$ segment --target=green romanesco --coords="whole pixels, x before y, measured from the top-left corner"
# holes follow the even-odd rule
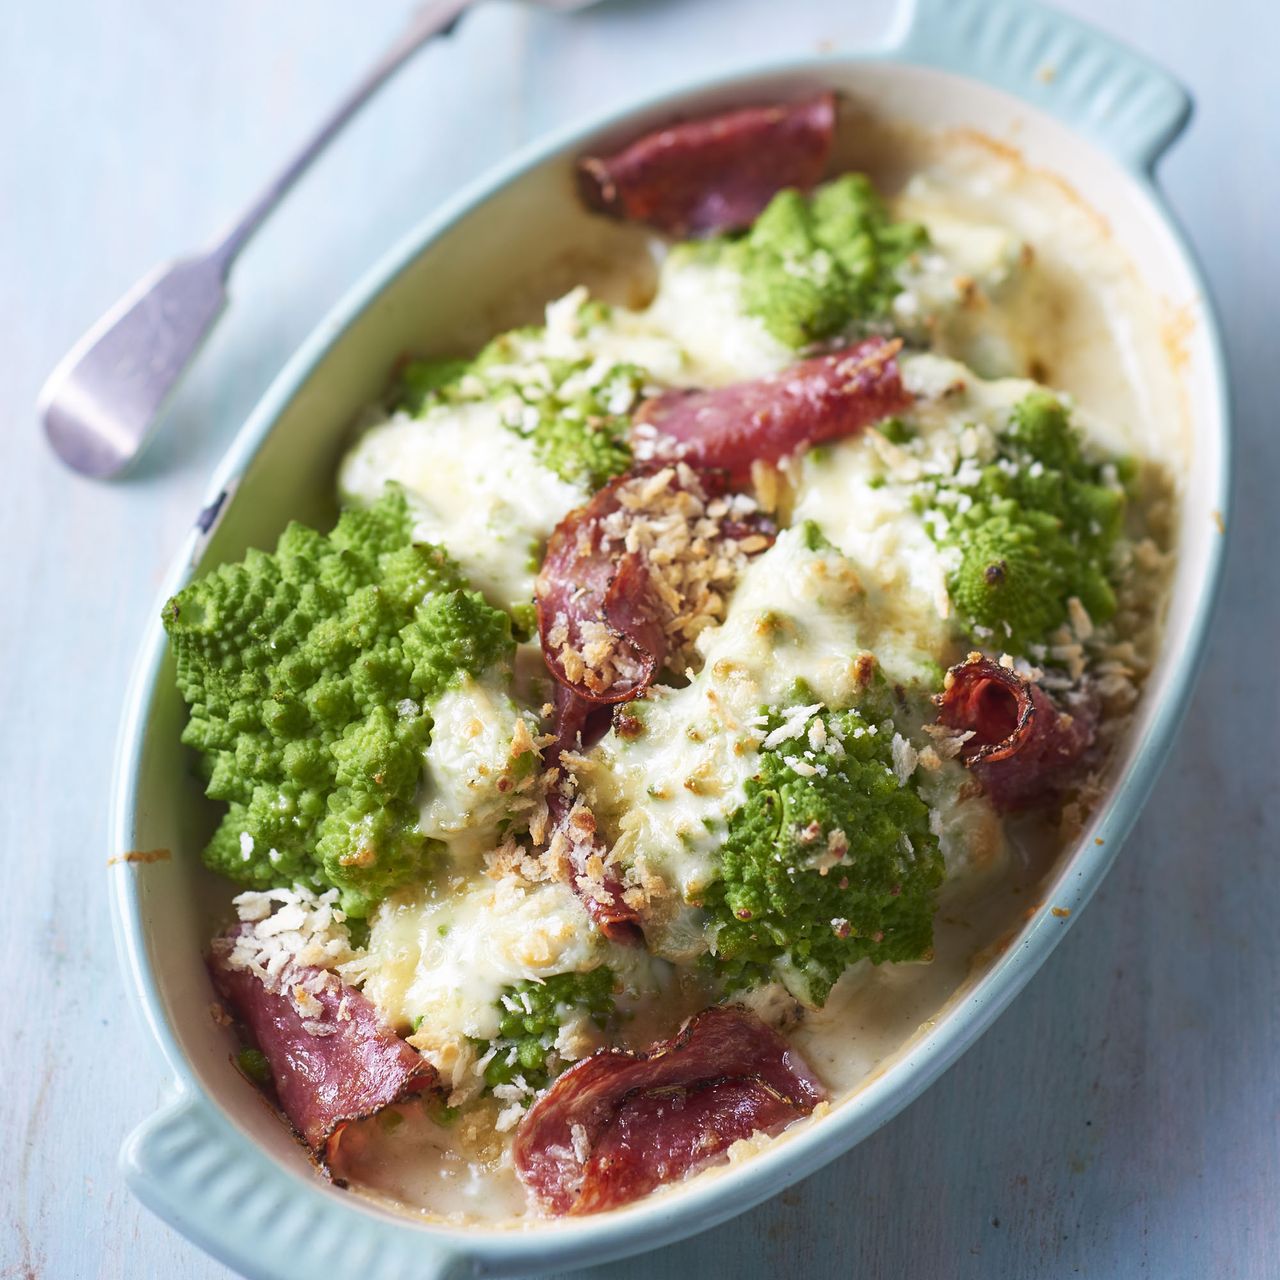
[[[205,852],[207,865],[241,883],[259,888],[301,881],[340,888],[344,911],[359,918],[392,889],[415,875],[437,846],[419,830],[416,791],[431,727],[430,702],[455,680],[509,660],[512,649],[509,619],[466,588],[460,572],[442,549],[412,542],[412,519],[398,489],[367,509],[346,512],[328,537],[295,522],[283,534],[274,555],[251,550],[241,563],[224,565],[185,588],[165,605],[163,619],[176,659],[178,685],[191,710],[182,741],[200,750],[209,795],[229,808]]]
[[[595,490],[627,469],[631,461],[629,412],[640,397],[645,381],[645,372],[635,365],[589,358],[545,355],[538,349],[545,344],[544,330],[532,328],[513,331],[493,339],[473,361],[450,359],[414,362],[403,371],[399,405],[417,415],[436,405],[493,401],[500,406],[505,427],[530,441],[538,461],[565,480]],[[607,308],[591,302],[580,309],[577,324],[584,332],[607,317]]]
[[[567,972],[551,976],[544,981],[523,981],[505,988],[499,1000],[500,1020],[498,1036],[494,1040],[474,1042],[480,1057],[492,1049],[494,1053],[483,1070],[487,1088],[512,1083],[518,1075],[532,1091],[543,1088],[568,1064],[554,1048],[562,1027],[570,1018],[585,1015],[597,1029],[604,1030],[615,1018],[615,975],[610,968],[602,966],[588,972]]]
[[[1110,577],[1113,548],[1124,524],[1125,496],[1118,469],[1086,460],[1066,407],[1048,391],[1033,391],[1017,404],[997,443],[997,455],[975,478],[963,483],[953,476],[927,486],[925,504],[934,510],[927,520],[935,539],[959,551],[958,562],[949,575],[948,587],[959,618],[972,635],[1017,656],[1028,654],[1068,618],[1068,600],[1077,597],[1094,621],[1103,622],[1115,612],[1116,600]]]
[[[849,174],[818,188],[810,197],[790,188],[776,195],[747,233],[682,247],[679,252],[720,261],[742,275],[741,296],[745,310],[761,319],[770,333],[788,348],[799,348],[884,318],[900,288],[896,272],[906,259],[929,243],[925,229],[918,223],[893,220],[866,176]]]
[[[454,402],[461,398],[457,390],[458,384],[471,368],[471,361],[464,358],[445,357],[410,361],[401,371],[399,384],[396,390],[397,406],[417,415],[433,402]]]
[[[746,785],[746,802],[730,817],[718,877],[703,894],[702,905],[710,916],[712,966],[731,990],[778,978],[805,1003],[820,1007],[844,969],[864,957],[876,962],[918,960],[930,953],[935,892],[943,879],[943,863],[928,809],[910,777],[901,784],[892,764],[892,721],[875,722],[868,707],[860,711],[817,712],[802,733],[761,749],[758,771]],[[767,734],[793,721],[791,717],[770,712],[764,727]]]

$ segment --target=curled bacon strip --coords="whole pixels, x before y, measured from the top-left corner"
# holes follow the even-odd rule
[[[974,734],[964,743],[960,754],[997,808],[1008,810],[1035,806],[1067,788],[1093,741],[1096,725],[1096,710],[1087,705],[1070,712],[1060,710],[1040,686],[976,652],[948,672],[943,693],[937,697],[942,725]]]
[[[775,1032],[740,1005],[711,1007],[688,1021],[672,1039],[657,1042],[644,1054],[605,1050],[572,1066],[536,1101],[519,1126],[512,1151],[518,1175],[546,1209],[555,1214],[583,1215],[627,1203],[712,1161],[735,1142],[760,1131],[775,1132],[811,1112],[827,1092],[800,1056]]]
[[[843,437],[910,406],[912,398],[902,384],[896,358],[902,342],[872,337],[834,353],[801,361],[772,376],[706,391],[667,391],[641,404],[632,435],[637,458],[679,458],[695,468],[723,469],[732,485],[746,485],[755,461],[775,463],[804,446]]]
[[[830,152],[835,126],[835,95],[824,93],[805,102],[744,108],[685,122],[646,135],[610,156],[582,158],[578,168],[579,188],[587,206],[626,220],[643,222],[676,236],[722,232],[749,226],[777,192],[788,186],[808,190],[821,178]]]
[[[271,990],[256,973],[228,964],[234,934],[214,939],[208,966],[216,989],[231,1013],[248,1028],[269,1065],[280,1108],[315,1156],[325,1164],[335,1158],[341,1133],[348,1124],[373,1115],[436,1084],[435,1068],[385,1025],[373,1005],[358,991],[334,979],[311,995],[319,1007],[305,1019],[286,990]],[[288,973],[290,981],[300,984],[320,971],[297,966]]]

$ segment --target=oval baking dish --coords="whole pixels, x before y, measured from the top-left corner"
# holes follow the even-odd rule
[[[1229,449],[1224,367],[1205,288],[1152,183],[1151,168],[1188,118],[1189,99],[1164,72],[1075,22],[1013,0],[918,0],[889,49],[872,54],[829,56],[751,71],[681,92],[566,132],[531,148],[433,215],[370,272],[294,357],[240,433],[164,589],[166,598],[201,568],[273,542],[288,518],[326,521],[335,465],[356,413],[381,392],[389,365],[404,350],[457,348],[494,330],[521,294],[549,298],[634,233],[592,217],[578,206],[571,177],[575,157],[678,116],[740,103],[796,98],[823,87],[891,122],[931,131],[962,131],[1079,191],[1168,312],[1171,355],[1183,410],[1178,556],[1161,652],[1112,771],[1110,789],[1043,884],[1042,902],[1001,954],[879,1073],[826,1117],[739,1165],[623,1209],[530,1230],[446,1227],[415,1220],[327,1184],[230,1064],[231,1037],[208,1016],[211,989],[200,957],[214,911],[230,895],[199,862],[210,814],[176,744],[183,715],[159,621],[149,629],[124,717],[113,800],[112,852],[164,849],[169,859],[113,859],[111,884],[121,961],[175,1080],[176,1098],[128,1139],[121,1159],[131,1187],[148,1206],[204,1248],[248,1276],[286,1279],[315,1273],[380,1277],[523,1273],[613,1259],[678,1239],[748,1209],[841,1154],[895,1114],[971,1045],[1032,975],[1099,883],[1154,781],[1186,704],[1207,628],[1223,552]]]

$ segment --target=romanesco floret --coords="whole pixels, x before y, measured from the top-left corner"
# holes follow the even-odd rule
[[[478,592],[455,591],[431,595],[416,609],[413,627],[403,635],[403,652],[411,667],[411,679],[420,696],[430,702],[456,681],[461,672],[477,675],[510,655],[512,648],[511,619],[505,612],[491,607]]]
[[[483,1068],[487,1088],[510,1083],[520,1075],[531,1090],[542,1089],[569,1064],[554,1048],[562,1027],[570,1018],[585,1015],[598,1030],[605,1030],[615,1017],[615,977],[612,969],[602,966],[588,972],[567,972],[551,976],[544,981],[523,981],[505,988],[499,1000],[500,1020],[498,1036],[492,1041],[476,1042],[477,1052],[482,1056],[492,1048],[494,1054]]]
[[[537,354],[544,337],[540,329],[523,329],[502,335],[490,342],[472,362],[453,359],[416,362],[406,368],[400,390],[401,406],[419,415],[435,405],[494,401],[500,406],[505,427],[530,440],[539,462],[568,482],[595,489],[626,470],[631,463],[629,411],[638,400],[645,381],[644,371],[632,364]],[[599,322],[608,311],[597,304],[588,304],[580,310],[578,323],[584,330]]]
[[[935,895],[945,871],[928,810],[911,777],[901,784],[892,764],[892,721],[875,722],[854,710],[816,713],[810,723],[821,727],[761,748],[759,770],[746,785],[746,802],[730,817],[718,878],[704,894],[702,904],[709,914],[713,966],[731,990],[777,978],[809,1005],[821,1006],[843,970],[864,957],[874,962],[918,960],[929,954]],[[789,721],[772,711],[764,727],[767,735]]]
[[[929,241],[921,224],[893,221],[867,177],[850,173],[823,186],[807,198],[791,188],[778,193],[744,236],[715,240],[680,250],[722,261],[742,275],[742,303],[748,312],[759,317],[771,334],[788,347],[798,348],[884,317],[900,289],[896,269]]]
[[[242,883],[261,888],[300,881],[340,888],[345,912],[360,917],[391,889],[411,878],[439,845],[421,834],[415,796],[431,728],[430,701],[465,673],[473,675],[510,658],[512,643],[507,617],[467,590],[459,570],[439,547],[412,543],[412,521],[402,493],[394,491],[368,509],[346,512],[328,537],[296,523],[287,528],[273,555],[251,550],[240,564],[223,565],[170,599],[162,615],[176,659],[178,685],[191,710],[183,741],[201,751],[207,793],[229,808],[204,854],[208,866]]]
[[[1105,621],[1115,612],[1116,602],[1110,576],[1113,550],[1124,520],[1125,494],[1119,480],[1105,481],[1105,464],[1086,461],[1066,407],[1050,392],[1036,391],[1016,404],[1006,429],[999,435],[997,456],[973,483],[959,484],[952,477],[928,488],[926,501],[945,518],[928,524],[935,537],[961,554],[947,584],[959,618],[972,635],[1012,654],[1022,655],[1043,642],[1068,618],[1068,600],[1077,597],[1095,622]]]

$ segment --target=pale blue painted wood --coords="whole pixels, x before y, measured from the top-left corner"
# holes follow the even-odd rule
[[[0,830],[4,890],[13,907],[0,941],[3,1086],[0,1105],[0,1276],[209,1278],[228,1274],[139,1208],[122,1189],[114,1161],[123,1133],[159,1104],[166,1082],[149,1040],[131,1016],[116,968],[105,901],[105,796],[124,681],[147,607],[214,462],[281,362],[358,272],[423,211],[532,133],[656,85],[760,55],[868,40],[893,5],[762,0],[631,0],[562,20],[495,3],[411,67],[351,130],[253,246],[235,275],[233,307],[178,402],[168,433],[128,483],[97,487],[58,472],[37,438],[30,406],[43,375],[84,325],[159,257],[185,249],[230,215],[343,84],[396,28],[409,0],[357,7],[337,0],[172,4],[162,0],[49,1],[10,8],[0,46],[0,281],[3,498],[0,502]],[[1280,43],[1280,8],[1230,0],[1205,8],[1156,0],[1072,0],[1066,7],[1143,47],[1193,88],[1199,115],[1163,173],[1217,290],[1235,374],[1240,466],[1237,521],[1220,622],[1181,743],[1112,878],[1047,966],[983,1042],[913,1107],[851,1155],[766,1207],[708,1235],[609,1271],[613,1276],[786,1277],[1269,1277],[1280,1274],[1280,846],[1276,647],[1280,635],[1278,370],[1272,313],[1279,274],[1280,175],[1274,163],[1280,96],[1271,62]]]

